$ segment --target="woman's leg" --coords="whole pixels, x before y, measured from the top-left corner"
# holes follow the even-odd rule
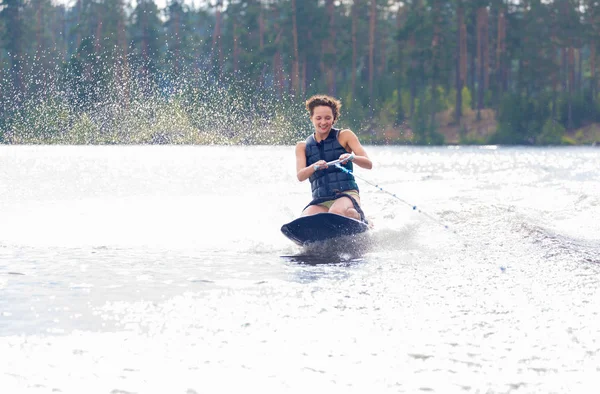
[[[310,205],[303,211],[301,216],[306,216],[315,214],[319,213],[328,212],[328,208],[320,205]]]
[[[335,200],[335,201],[329,210],[329,212],[353,218],[358,220],[362,220],[360,214],[354,207],[353,203],[351,199],[347,197],[341,197]],[[361,204],[359,198],[356,198],[357,203]]]

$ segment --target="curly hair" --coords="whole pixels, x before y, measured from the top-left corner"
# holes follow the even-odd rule
[[[339,118],[340,114],[340,109],[342,105],[340,101],[330,96],[324,95],[315,95],[306,100],[306,108],[309,112],[311,117],[312,117],[314,113],[314,109],[318,106],[326,106],[331,108],[333,114],[334,122]]]

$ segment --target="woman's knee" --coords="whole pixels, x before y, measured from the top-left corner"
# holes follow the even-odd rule
[[[333,205],[329,210],[330,213],[332,213],[340,215],[344,215],[348,208],[343,206],[335,205]]]
[[[306,216],[324,212],[328,212],[327,208],[319,205],[312,205],[308,207],[303,211],[301,216]]]
[[[359,220],[361,219],[360,215],[356,209],[352,208],[347,208],[345,217],[346,216]]]
[[[329,211],[330,213],[334,213],[336,214],[354,218],[359,219],[360,219],[360,215],[354,207],[333,206]]]

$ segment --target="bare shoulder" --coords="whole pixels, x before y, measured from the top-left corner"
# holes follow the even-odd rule
[[[343,129],[339,132],[338,137],[338,139],[341,144],[344,145],[354,140],[357,140],[357,137],[353,131],[349,129]]]
[[[301,141],[296,143],[296,149],[295,147],[296,153],[300,152],[304,152],[306,148],[306,143],[305,141]]]

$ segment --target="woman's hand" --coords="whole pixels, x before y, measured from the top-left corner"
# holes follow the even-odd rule
[[[312,166],[315,172],[319,170],[326,169],[328,166],[326,161],[324,160],[320,160],[315,163]]]
[[[341,160],[341,164],[344,164],[349,161],[353,161],[351,160],[355,157],[354,156],[353,154],[352,154],[347,153],[340,155],[339,159]]]

